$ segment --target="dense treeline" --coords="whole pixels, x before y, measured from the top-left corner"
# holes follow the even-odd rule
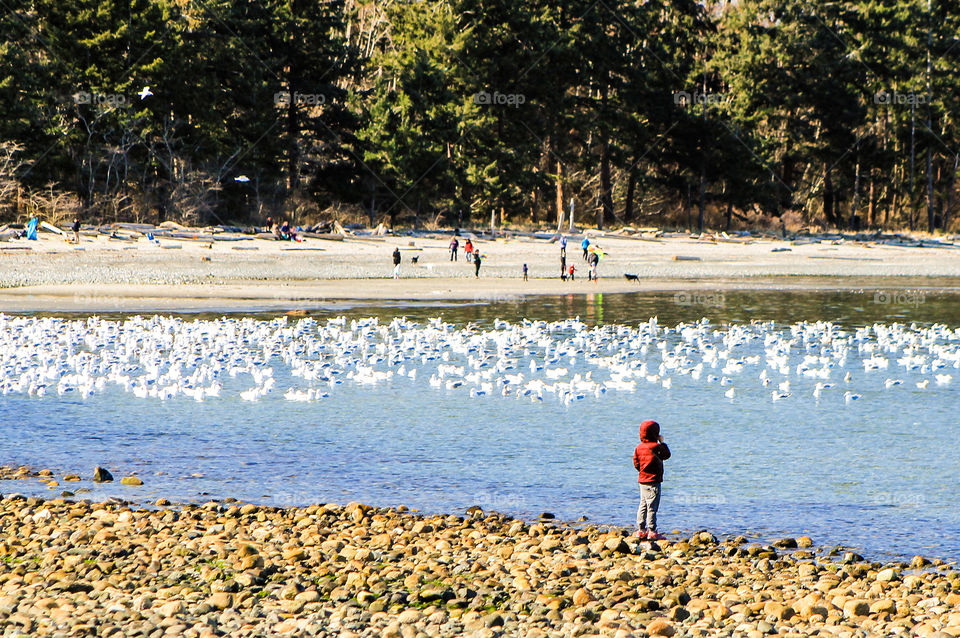
[[[299,220],[337,213],[418,224],[525,223],[556,225],[572,205],[581,224],[724,226],[787,221],[841,228],[953,229],[958,158],[960,3],[929,0],[865,0],[857,2],[762,0],[702,4],[691,0],[352,0],[7,0],[0,24],[0,215],[8,219],[40,212],[53,217],[77,213],[96,219],[244,222],[275,214]]]

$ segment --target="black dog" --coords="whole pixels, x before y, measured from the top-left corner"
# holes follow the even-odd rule
[[[417,264],[418,262],[419,256],[413,256],[411,259],[411,260],[413,264]]]
[[[627,281],[635,281],[639,284],[639,275],[625,273],[624,276]]]

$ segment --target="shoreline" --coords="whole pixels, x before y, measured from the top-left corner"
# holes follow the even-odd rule
[[[586,296],[597,294],[704,292],[853,292],[887,290],[950,294],[960,293],[960,277],[872,276],[822,276],[788,275],[776,277],[758,275],[739,278],[653,278],[631,281],[603,278],[597,283],[583,281],[563,282],[558,279],[532,279],[527,282],[517,279],[413,278],[396,280],[371,278],[300,281],[248,281],[213,284],[141,284],[135,285],[98,283],[82,284],[53,284],[0,288],[0,311],[14,313],[45,312],[200,312],[205,311],[244,312],[321,309],[358,302],[395,303],[432,302],[519,303],[529,298],[548,296]]]
[[[107,472],[108,480],[99,482],[93,472],[88,476],[81,472],[44,469],[36,470],[24,465],[1,465],[0,470],[0,500],[11,497],[61,500],[147,509],[159,507],[180,508],[198,507],[203,504],[236,505],[249,505],[274,510],[293,510],[308,507],[314,503],[289,504],[285,503],[268,504],[256,499],[239,499],[221,494],[200,493],[202,498],[180,497],[184,500],[174,500],[141,480],[138,472],[132,472],[128,477],[114,476]],[[867,558],[860,559],[905,568],[912,562],[921,559],[924,566],[960,569],[960,561],[936,556],[911,555],[907,553],[871,552],[870,548],[844,544],[842,538],[834,540],[840,544],[815,545],[805,532],[797,530],[795,539],[806,539],[806,543],[794,548],[809,550],[812,554],[823,556],[851,552],[859,556],[861,551]],[[634,527],[588,519],[585,515],[575,519],[560,519],[549,513],[534,517],[484,509],[478,504],[463,509],[467,516],[474,509],[528,523],[549,523],[573,529],[595,527],[632,534]],[[712,531],[720,539],[738,538],[741,544],[775,545],[794,532],[784,531],[762,535],[745,528],[728,532]],[[424,507],[414,508],[400,503],[378,507],[426,516],[444,516],[450,513]],[[674,542],[685,535],[699,533],[703,528],[663,529],[668,538],[666,542]],[[3,489],[5,485],[23,485],[27,480],[35,483],[24,491]],[[131,483],[126,483],[126,478],[136,479]]]
[[[664,541],[638,541],[625,530],[588,523],[573,528],[553,519],[527,522],[473,507],[463,515],[430,515],[355,503],[276,508],[231,501],[171,506],[161,499],[153,510],[120,503],[5,496],[0,501],[0,521],[10,532],[0,545],[0,623],[36,633],[86,629],[103,636],[160,630],[190,636],[281,634],[330,636],[521,635],[695,636],[778,633],[797,637],[823,631],[836,635],[889,635],[895,632],[960,636],[960,577],[955,570],[941,572],[917,558],[910,569],[903,563],[868,563],[853,552],[832,556],[803,537],[769,545],[749,543],[742,537],[721,540],[706,531]]]

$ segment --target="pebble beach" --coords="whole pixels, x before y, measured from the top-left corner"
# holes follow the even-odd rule
[[[765,546],[740,537],[719,539],[706,530],[661,541],[638,541],[627,529],[554,520],[545,512],[539,521],[526,522],[476,508],[455,514],[433,515],[356,503],[277,508],[226,500],[201,504],[172,504],[163,498],[146,508],[118,499],[98,504],[66,497],[48,500],[9,494],[0,500],[0,619],[6,635],[191,636],[265,636],[272,635],[417,637],[424,636],[766,636],[960,636],[960,577],[955,566],[917,556],[908,563],[871,563],[843,548],[817,548],[811,538],[787,538]],[[77,478],[5,467],[4,482],[13,488],[20,478],[78,486]]]

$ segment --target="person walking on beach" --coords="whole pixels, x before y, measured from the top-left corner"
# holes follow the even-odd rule
[[[522,267],[522,271],[523,281],[528,281],[528,267],[526,263],[524,263]]]
[[[455,236],[450,243],[450,261],[457,261],[458,257],[457,254],[459,246],[459,241]]]
[[[398,247],[396,247],[392,255],[393,263],[394,264],[393,277],[395,279],[400,279],[400,274],[401,254]]]
[[[569,267],[568,273],[570,281],[574,281],[575,279],[575,272],[576,268],[572,263]]]
[[[79,231],[81,226],[79,218],[75,218],[73,223],[71,229],[73,233],[74,243],[80,244]]]
[[[472,260],[474,251],[472,241],[468,238],[465,243],[464,247],[466,260],[469,264]]]
[[[661,487],[664,472],[663,461],[669,459],[671,454],[660,433],[660,426],[656,421],[646,420],[640,424],[640,442],[635,449],[633,456],[633,464],[638,473],[640,500],[636,518],[637,528],[636,536],[641,539],[658,540],[665,538],[657,532],[657,517],[661,496]]]
[[[588,279],[594,281],[594,282],[598,281],[597,269],[599,261],[599,254],[595,251],[591,251],[588,260],[588,264],[590,267],[588,274]]]
[[[566,255],[567,240],[565,236],[561,234],[560,241],[560,248],[561,258],[565,261]]]
[[[566,273],[567,269],[566,264],[566,255],[562,251],[560,261],[561,279],[564,280],[566,279]]]
[[[479,250],[473,252],[473,260],[475,267],[475,278],[478,278],[482,259]]]
[[[581,245],[583,252],[583,259],[586,261],[588,258],[588,250],[590,246],[590,240],[587,238],[585,236],[581,243]]]

